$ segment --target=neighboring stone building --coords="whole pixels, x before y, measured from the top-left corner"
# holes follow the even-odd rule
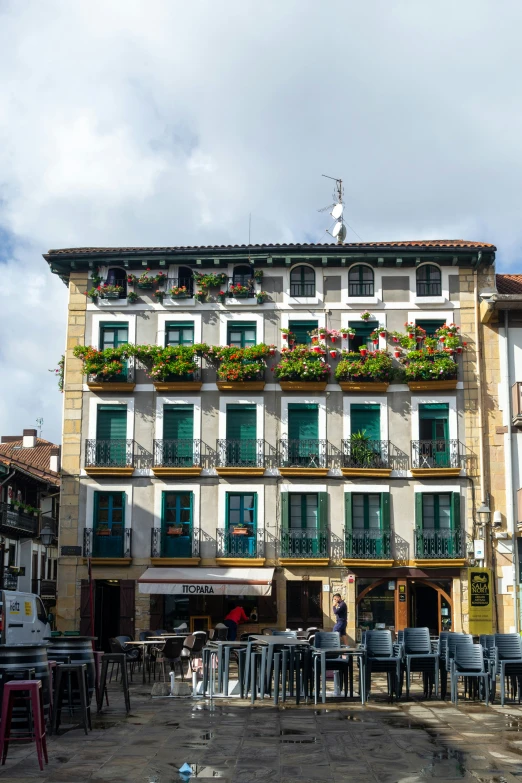
[[[36,429],[25,429],[23,435],[2,436],[0,440],[0,585],[4,588],[36,593],[41,596],[49,609],[56,604],[57,556],[60,482],[59,447],[38,437]],[[44,528],[54,534],[47,547],[43,545],[40,534]]]
[[[355,639],[363,628],[427,625],[435,631],[467,629],[467,568],[477,534],[475,509],[485,498],[487,472],[479,454],[484,440],[482,392],[489,380],[475,354],[480,292],[492,287],[495,246],[482,243],[444,240],[361,244],[178,248],[95,248],[52,250],[45,256],[52,270],[69,285],[60,546],[82,548],[60,558],[58,621],[60,629],[89,628],[88,556],[93,569],[96,633],[102,638],[187,622],[193,627],[219,621],[239,600],[251,615],[250,628],[332,626],[331,595],[339,589],[349,605],[349,635]],[[247,349],[235,358],[201,348],[201,371],[168,378],[159,363],[151,370],[151,353],[134,346],[186,347],[201,344]],[[76,346],[106,349],[114,359],[88,379]],[[332,367],[331,375],[307,377],[309,364],[325,359]],[[362,349],[358,376],[341,349]],[[374,348],[392,355],[391,378],[381,353],[367,360]],[[252,376],[250,363],[267,361],[266,372]],[[288,349],[311,341],[314,330],[319,333],[307,352]],[[429,370],[435,359],[441,374],[435,382]],[[338,383],[334,374],[340,365],[348,369]],[[461,325],[464,350],[455,329],[445,324]],[[100,356],[84,356],[92,370]],[[251,347],[266,344],[256,359]]]

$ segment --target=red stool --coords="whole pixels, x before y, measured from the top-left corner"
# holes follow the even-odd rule
[[[42,685],[41,680],[18,680],[9,682],[4,685],[0,732],[0,753],[2,757],[2,762],[4,766],[10,742],[31,739],[35,739],[40,770],[44,770],[43,757],[48,764],[44,714]],[[33,733],[11,737],[11,724],[14,702],[19,691],[26,691],[32,707],[33,723]]]

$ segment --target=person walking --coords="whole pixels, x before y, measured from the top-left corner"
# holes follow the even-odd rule
[[[248,622],[248,618],[242,606],[237,606],[224,618],[224,624],[228,629],[228,641],[235,641],[237,637],[237,631],[239,623]]]
[[[347,606],[339,593],[336,593],[333,597],[333,611],[336,617],[336,621],[333,630],[340,634],[341,643],[346,646],[348,645],[348,639],[346,635],[347,621]]]

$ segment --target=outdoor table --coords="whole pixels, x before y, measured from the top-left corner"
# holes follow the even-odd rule
[[[149,639],[148,640],[136,641],[131,641],[125,642],[125,646],[130,645],[142,646],[142,655],[143,659],[142,664],[142,674],[143,684],[147,683],[146,682],[145,673],[145,653],[147,645],[152,646],[157,646],[158,643],[157,640]],[[149,675],[149,684],[150,682],[150,673]]]
[[[326,703],[326,677],[327,665],[326,667],[327,654],[334,653],[340,657],[347,656],[350,660],[350,696],[353,696],[353,659],[358,657],[360,665],[359,670],[359,691],[363,705],[365,701],[364,684],[364,660],[366,652],[363,648],[340,647],[331,649],[323,648],[312,648],[312,654],[316,656],[320,656],[321,664],[322,703]],[[316,690],[316,704],[318,695]],[[314,668],[314,678],[315,680],[315,666]]]
[[[229,676],[230,654],[232,649],[238,649],[247,647],[249,643],[246,641],[232,641],[212,640],[207,643],[206,648],[209,649],[216,648],[217,652],[218,688],[218,692],[224,692],[228,697],[228,684]],[[206,689],[204,683],[204,694]]]

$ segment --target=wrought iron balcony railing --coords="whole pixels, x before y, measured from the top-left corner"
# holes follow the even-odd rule
[[[345,555],[347,558],[360,559],[387,559],[391,557],[391,534],[389,530],[371,529],[350,529],[352,530],[345,529]]]
[[[194,281],[193,277],[180,277],[176,278],[168,278],[165,290],[168,294],[172,288],[181,288],[185,287],[187,291],[186,297],[190,297],[193,296],[194,290]]]
[[[198,439],[177,439],[173,440],[154,440],[153,449],[153,467],[170,467],[174,468],[193,467],[198,467],[201,463],[201,441]]]
[[[2,587],[6,590],[12,590],[16,591],[18,587],[18,575],[12,574],[4,571],[3,579],[3,583]]]
[[[316,287],[315,282],[305,283],[298,282],[294,282],[290,284],[290,297],[316,297]]]
[[[281,557],[290,557],[311,559],[316,558],[326,558],[329,556],[328,535],[327,531],[309,528],[303,529],[294,529],[291,528],[282,530],[281,547]]]
[[[374,296],[374,282],[373,281],[364,283],[358,282],[349,282],[349,297],[365,297]]]
[[[131,529],[125,528],[117,534],[112,532],[112,529],[104,529],[100,527],[93,528],[86,528],[84,531],[84,557],[115,558],[131,558]]]
[[[325,439],[303,439],[299,440],[279,440],[279,446],[278,461],[280,467],[329,468],[331,459],[328,447],[328,441]]]
[[[5,503],[0,503],[0,532],[8,536],[15,538],[32,538],[38,536],[38,521],[37,517],[25,513],[12,505]]]
[[[254,525],[249,525],[235,527],[231,525],[228,529],[216,529],[217,557],[242,558],[260,558],[264,557],[264,530],[258,528]]]
[[[265,453],[265,443],[264,439],[219,439],[217,442],[217,465],[220,467],[264,467],[266,458]]]
[[[171,525],[170,524],[163,527],[154,527],[151,531],[151,557],[158,558],[176,558],[199,557],[200,547],[200,533],[199,528],[196,528],[189,524]]]
[[[227,291],[228,295],[237,298],[255,298],[255,288],[254,284],[255,282],[253,278],[247,278],[244,276],[240,275],[233,278],[228,278]],[[238,286],[240,287],[237,291],[233,289]]]
[[[417,296],[421,297],[426,296],[441,296],[442,292],[441,285],[441,281],[425,281],[417,280],[416,288],[417,292]]]
[[[465,557],[464,548],[465,537],[461,528],[453,529],[438,529],[440,530],[431,529],[415,530],[415,553],[416,557],[428,559],[443,559],[460,558]]]
[[[461,468],[461,459],[459,445],[459,441],[455,439],[439,439],[437,440],[428,440],[412,441],[412,468],[416,469],[431,468]]]
[[[110,440],[88,439],[85,443],[85,467],[104,467],[108,468],[127,467],[134,467],[135,454],[134,453],[134,440],[130,439],[118,439]]]
[[[135,369],[133,361],[125,361],[123,364],[123,368],[121,373],[113,375],[88,375],[87,378],[88,383],[133,383],[135,376]]]
[[[354,439],[342,440],[342,467],[347,468],[374,469],[390,467],[389,448],[389,441]]]

